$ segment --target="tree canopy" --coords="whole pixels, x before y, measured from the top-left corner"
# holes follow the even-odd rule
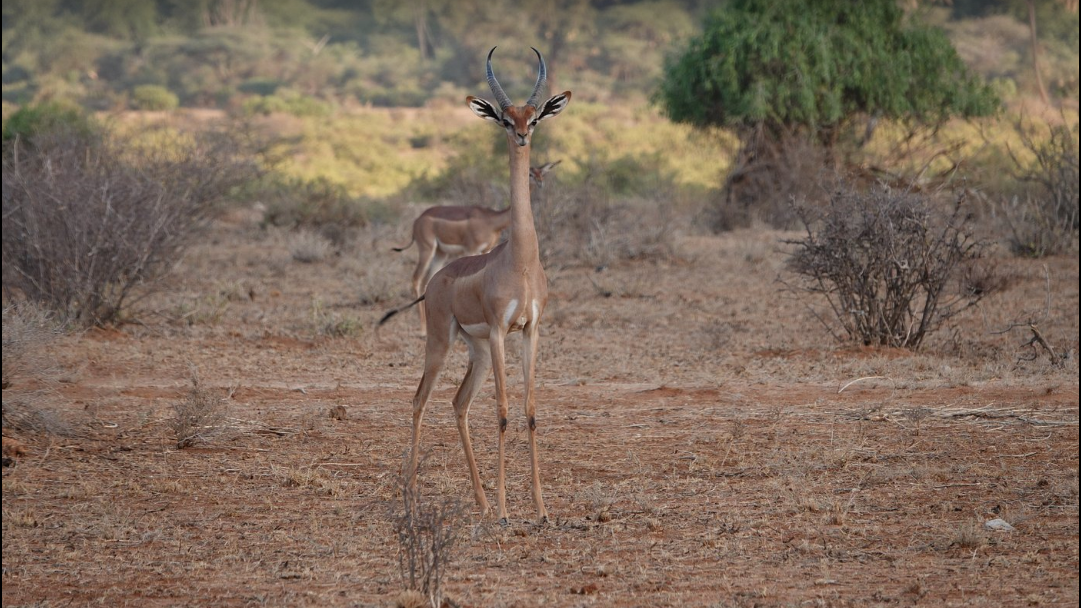
[[[682,52],[668,59],[657,99],[671,119],[699,126],[745,127],[762,125],[771,131],[794,128],[822,132],[859,115],[876,115],[884,118],[936,122],[953,116],[972,117],[993,114],[1001,103],[990,87],[967,69],[942,31],[908,21],[894,0],[734,0],[708,16],[702,34],[691,39]]]

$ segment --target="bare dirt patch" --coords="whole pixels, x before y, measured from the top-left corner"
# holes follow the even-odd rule
[[[554,522],[533,523],[516,341],[508,347],[512,400],[508,463],[508,527],[472,515],[443,590],[460,606],[713,606],[1076,605],[1078,601],[1078,366],[1018,361],[1026,335],[992,333],[1027,313],[1042,313],[1041,330],[1060,352],[1078,350],[1078,260],[1067,256],[1043,262],[1002,259],[1011,287],[929,340],[921,353],[839,347],[775,281],[783,265],[779,233],[749,232],[717,237],[681,237],[675,259],[553,271],[539,364],[539,425],[546,500]],[[411,315],[375,332],[375,322],[389,304],[367,304],[357,280],[377,267],[400,278],[399,300],[405,301],[412,260],[388,251],[401,237],[390,235],[315,264],[292,262],[286,237],[241,225],[225,225],[182,261],[173,289],[123,328],[58,338],[48,349],[64,370],[61,380],[32,403],[67,420],[71,433],[10,433],[25,449],[3,473],[3,605],[9,606],[109,605],[122,606],[390,606],[399,592],[397,547],[389,512],[397,503],[397,476],[410,433],[410,405],[424,350]],[[430,406],[422,440],[429,459],[420,481],[424,495],[473,502],[449,400],[465,368],[465,349],[458,349]],[[180,451],[169,420],[192,386],[192,372],[227,405],[219,431],[208,442]],[[474,444],[485,482],[494,482],[496,424],[490,383],[473,407]],[[327,318],[361,327],[351,338],[326,332]],[[983,523],[999,517],[1015,526],[1012,532],[988,530]],[[3,392],[5,403],[22,395],[17,381]]]

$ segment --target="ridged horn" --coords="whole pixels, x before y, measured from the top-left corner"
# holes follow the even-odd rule
[[[510,99],[498,82],[494,74],[492,67],[492,55],[497,47],[493,47],[488,54],[486,68],[487,81],[501,109],[505,109],[513,105]]]
[[[531,47],[537,55],[539,61],[538,78],[532,94],[525,104],[531,106],[535,109],[538,108],[538,99],[547,83],[546,74],[546,65],[540,52],[535,48]]]

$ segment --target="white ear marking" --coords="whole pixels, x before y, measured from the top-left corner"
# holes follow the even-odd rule
[[[470,96],[466,99],[469,107],[474,114],[483,119],[501,123],[501,112],[497,111],[495,107],[490,103],[483,99]]]
[[[570,91],[566,91],[550,98],[543,104],[537,119],[538,122],[545,119],[558,115],[569,103],[571,96]]]

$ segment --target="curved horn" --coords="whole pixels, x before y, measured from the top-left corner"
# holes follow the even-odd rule
[[[546,85],[546,65],[540,52],[535,48],[531,47],[537,55],[539,61],[538,76],[536,84],[532,94],[526,104],[536,109],[538,106],[538,99]]]
[[[486,73],[488,83],[501,109],[505,109],[513,105],[510,99],[498,82],[493,71],[491,62],[493,53],[497,47],[493,47],[489,53],[487,58]]]

